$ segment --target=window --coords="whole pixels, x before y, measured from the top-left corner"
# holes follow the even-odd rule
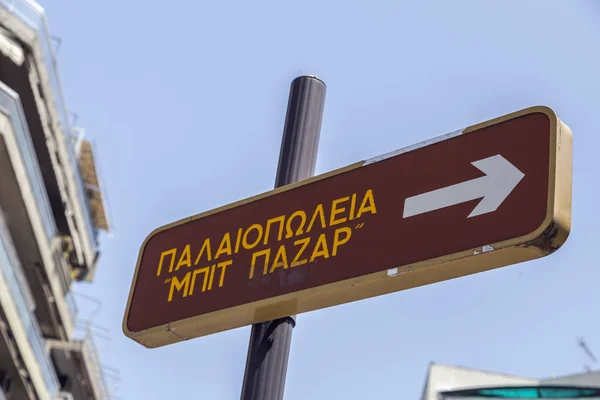
[[[520,387],[501,387],[472,389],[442,392],[441,399],[485,399],[489,398],[512,399],[596,399],[600,400],[600,388],[584,387],[552,386],[524,386]]]

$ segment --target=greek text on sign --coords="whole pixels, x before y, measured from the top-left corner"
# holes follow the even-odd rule
[[[149,235],[141,248],[123,324],[124,334],[148,347],[156,347],[221,331],[449,279],[549,255],[565,242],[570,229],[571,207],[571,131],[549,108],[534,107],[467,128],[435,139],[362,162],[159,228]]]

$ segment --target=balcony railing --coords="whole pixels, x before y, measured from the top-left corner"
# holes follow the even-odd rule
[[[27,338],[32,348],[36,363],[39,367],[47,390],[53,396],[56,394],[59,386],[55,371],[45,351],[44,341],[36,321],[33,317],[32,310],[28,307],[27,296],[28,290],[18,278],[18,271],[22,269],[18,259],[5,223],[4,217],[0,210],[0,272],[7,283],[11,296],[14,300],[17,310],[26,333]]]
[[[31,187],[46,236],[47,244],[50,246],[57,234],[57,230],[37,160],[21,104],[16,93],[15,93],[0,81],[0,111],[6,112],[10,117],[19,152],[23,161],[27,177]],[[55,261],[51,269],[55,273],[52,275],[57,275],[63,286],[63,292],[67,294],[66,300],[70,313],[70,317],[73,322],[77,314],[77,308],[72,297],[68,294],[70,283],[69,271],[64,268],[64,260],[59,259]]]
[[[73,319],[77,317],[78,313],[78,308],[73,295],[71,292],[71,284],[72,280],[71,273],[71,269],[60,248],[54,248],[53,252],[54,270],[60,282],[62,290],[64,294],[66,304]]]
[[[91,332],[88,329],[83,341],[83,351],[84,357],[87,361],[89,370],[91,377],[94,382],[94,386],[98,392],[98,399],[103,399],[101,400],[109,399],[109,394],[104,376],[98,356],[98,352]]]
[[[36,202],[43,224],[48,245],[56,235],[57,230],[41,174],[34,148],[31,139],[30,134],[18,96],[14,91],[0,81],[0,106],[5,112],[9,114],[20,153],[24,163],[26,172],[29,179]]]
[[[75,317],[77,316],[79,312],[77,304],[73,295],[70,291],[65,294],[65,299],[66,303],[71,315]]]
[[[31,28],[36,31],[43,55],[50,83],[54,105],[58,114],[58,119],[63,132],[62,139],[68,153],[73,174],[72,178],[75,182],[78,200],[82,206],[84,226],[91,250],[95,250],[97,246],[97,233],[92,224],[91,214],[89,209],[82,179],[72,141],[73,134],[58,72],[57,66],[47,22],[43,8],[33,1],[29,0],[0,0],[0,5],[19,18]]]

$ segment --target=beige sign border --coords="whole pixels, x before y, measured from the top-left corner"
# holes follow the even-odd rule
[[[193,317],[137,332],[129,331],[127,324],[133,294],[139,271],[142,254],[148,241],[159,232],[226,210],[361,167],[367,161],[362,161],[337,170],[289,185],[163,226],[153,231],[142,244],[139,254],[122,326],[125,335],[146,347],[153,348],[269,320],[351,302],[446,280],[535,259],[551,254],[564,244],[570,232],[571,218],[572,164],[572,132],[560,119],[552,109],[544,106],[536,106],[508,114],[464,129],[462,134],[474,131],[522,116],[534,113],[543,113],[550,119],[550,144],[548,202],[546,218],[540,227],[528,235],[449,255],[354,278],[233,307]]]

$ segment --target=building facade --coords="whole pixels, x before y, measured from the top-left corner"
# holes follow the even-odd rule
[[[91,333],[76,335],[77,308],[71,289],[75,281],[92,282],[100,254],[99,231],[110,231],[104,204],[105,200],[94,157],[94,145],[83,137],[83,130],[73,124],[71,114],[66,106],[58,73],[53,40],[50,34],[43,9],[32,0],[0,0],[0,400],[55,399],[102,400],[110,397]]]
[[[432,363],[429,368],[421,399],[426,400],[481,400],[494,398],[515,399],[526,399],[549,398],[557,400],[577,399],[600,400],[600,371],[591,371],[579,374],[539,379],[491,372],[455,366],[437,364]]]

